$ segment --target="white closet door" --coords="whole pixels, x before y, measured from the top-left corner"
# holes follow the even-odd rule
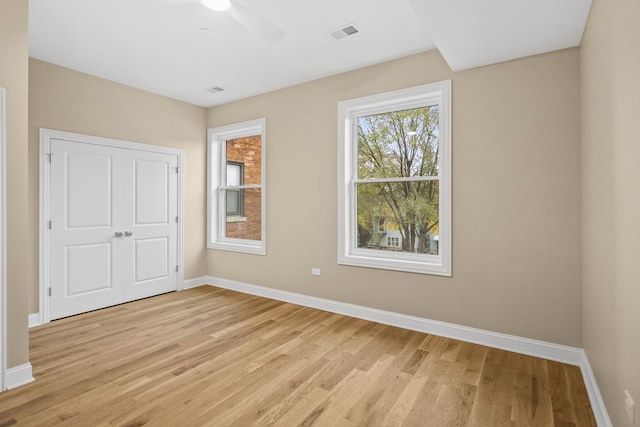
[[[177,286],[178,211],[177,174],[178,159],[176,155],[59,140],[53,139],[51,145],[50,210],[51,214],[50,247],[50,319],[56,319],[176,290]]]
[[[123,290],[121,253],[123,249],[123,239],[116,236],[116,232],[122,230],[124,223],[124,211],[119,191],[123,187],[122,150],[107,147],[57,140],[51,142],[51,231],[50,250],[51,320],[120,303],[122,299]]]
[[[124,205],[126,226],[123,251],[124,259],[124,300],[129,301],[176,290],[177,284],[177,179],[177,156],[166,154],[131,150],[127,150],[124,169],[127,180],[124,192]]]

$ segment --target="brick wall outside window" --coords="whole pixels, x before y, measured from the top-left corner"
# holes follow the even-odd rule
[[[226,141],[226,161],[231,162],[243,163],[244,167],[244,185],[261,184],[261,135],[234,139]],[[261,189],[246,189],[244,192],[244,217],[246,220],[230,222],[226,222],[226,237],[253,240],[261,240]]]

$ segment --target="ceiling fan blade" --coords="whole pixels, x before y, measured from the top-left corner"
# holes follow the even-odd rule
[[[276,42],[283,38],[285,34],[279,27],[239,4],[233,1],[230,8],[227,11],[232,17],[250,30],[264,39],[271,42]]]

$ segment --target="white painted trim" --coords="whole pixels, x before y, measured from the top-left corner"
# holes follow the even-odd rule
[[[47,323],[50,318],[47,290],[49,281],[49,259],[48,255],[49,241],[49,235],[46,224],[50,217],[49,208],[50,180],[50,166],[46,159],[46,153],[50,153],[50,138],[42,128],[40,134],[39,167],[39,262],[38,277],[39,289],[38,293],[39,299],[39,311],[41,318],[41,323]]]
[[[208,129],[207,154],[207,248],[224,250],[259,255],[266,255],[267,223],[267,183],[266,164],[267,149],[266,118],[262,118]],[[224,170],[221,166],[226,156],[224,141],[253,135],[261,135],[261,196],[261,241],[242,239],[225,238],[221,220],[227,216],[224,210],[224,204],[219,202],[219,190],[223,181]],[[213,173],[214,168],[218,173]]]
[[[7,370],[7,389],[13,389],[26,384],[30,383],[34,381],[32,374],[32,367],[30,363],[24,364]]]
[[[204,278],[192,279],[191,283],[204,283],[218,287],[313,308],[416,331],[483,345],[491,347],[570,364],[578,366],[584,358],[582,349],[494,332],[438,321],[372,308],[336,301],[270,288],[208,276]]]
[[[184,289],[184,239],[184,226],[185,222],[184,211],[184,171],[185,157],[184,150],[179,149],[180,153],[177,157],[178,165],[178,170],[177,193],[178,201],[177,212],[178,216],[177,239],[177,262],[179,266],[176,279],[177,279],[177,291],[180,291]]]
[[[585,352],[583,349],[469,327],[356,305],[250,284],[209,276],[203,276],[185,281],[185,289],[208,285],[313,308],[416,331],[464,341],[495,348],[564,363],[580,367],[598,426],[608,427],[612,425]]]
[[[0,392],[4,391],[7,387],[7,317],[6,313],[7,309],[6,272],[6,171],[6,99],[6,90],[0,87]]]
[[[200,286],[207,285],[212,285],[213,277],[209,276],[201,276],[201,277],[190,279],[185,280],[184,283],[184,290],[192,289]]]
[[[40,178],[39,193],[39,306],[40,324],[50,323],[50,315],[49,298],[47,292],[48,287],[49,269],[48,249],[49,245],[49,236],[47,224],[50,217],[49,207],[50,183],[50,165],[45,154],[50,153],[51,140],[56,139],[126,149],[168,154],[177,156],[178,172],[178,181],[177,188],[179,205],[178,210],[179,220],[177,234],[178,251],[177,255],[178,271],[176,276],[177,284],[177,290],[183,290],[184,261],[184,150],[176,148],[153,145],[68,132],[41,128],[40,138],[39,173]]]
[[[42,325],[41,318],[39,313],[31,313],[33,314],[29,314],[28,320],[28,324],[29,328],[37,327],[38,326]]]
[[[451,132],[451,80],[437,82],[338,102],[338,133],[337,137],[338,201],[338,264],[444,276],[450,277],[452,273],[451,249],[452,245],[451,234],[451,147],[452,143]],[[357,216],[355,186],[357,175],[357,133],[355,129],[357,117],[426,106],[424,105],[439,105],[439,142],[440,152],[439,199],[439,221],[440,249],[438,255],[417,254],[356,248],[357,228],[354,220]]]
[[[613,427],[613,425],[606,408],[593,371],[589,362],[586,352],[583,349],[582,353],[583,357],[580,366],[582,374],[590,401],[596,422],[599,427]]]

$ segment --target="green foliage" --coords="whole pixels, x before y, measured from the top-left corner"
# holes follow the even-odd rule
[[[357,205],[360,246],[378,246],[380,241],[372,241],[372,237],[380,233],[380,223],[384,221],[386,230],[398,229],[402,236],[402,251],[424,253],[429,252],[428,243],[429,236],[437,232],[439,180],[398,181],[382,181],[386,178],[437,177],[439,156],[438,133],[438,106],[432,106],[359,117],[357,122],[358,130],[358,179],[380,179],[382,182],[362,183],[357,184]]]

